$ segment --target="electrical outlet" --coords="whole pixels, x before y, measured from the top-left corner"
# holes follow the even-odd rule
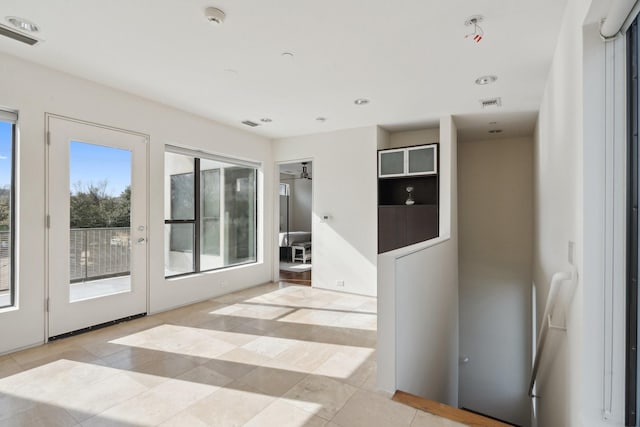
[[[344,280],[339,280],[336,282],[336,286],[340,287],[344,287]]]

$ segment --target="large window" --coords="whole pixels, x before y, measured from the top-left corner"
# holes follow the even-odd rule
[[[14,168],[17,114],[0,110],[0,308],[15,305],[14,254],[15,241],[14,224],[15,220],[14,191]]]
[[[640,195],[640,143],[639,139],[640,125],[640,86],[638,77],[640,65],[640,34],[638,26],[638,19],[635,19],[627,34],[628,61],[627,66],[628,115],[627,178],[627,246],[626,250],[627,262],[626,311],[626,379],[625,426],[638,426],[637,410],[639,406],[640,393],[638,393],[638,377],[639,357],[637,349],[639,338],[639,306],[638,277],[640,261],[639,244],[640,234],[638,211]]]
[[[222,268],[240,264],[257,262],[257,165],[209,156],[180,149],[168,147],[165,156],[165,276],[169,277]]]

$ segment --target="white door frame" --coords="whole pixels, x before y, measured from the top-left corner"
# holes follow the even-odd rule
[[[273,262],[273,279],[272,281],[277,283],[279,280],[279,272],[280,255],[279,236],[280,231],[279,220],[280,211],[279,194],[280,172],[280,166],[284,164],[289,164],[305,162],[310,162],[314,165],[312,171],[316,171],[316,163],[313,157],[306,158],[278,161],[275,162],[274,174],[275,178],[274,183],[279,184],[274,186],[274,234],[273,245],[274,251]],[[313,216],[315,212],[315,189],[314,176],[312,175],[311,185],[312,189],[312,200],[311,213],[312,217],[311,224],[312,241],[316,228],[315,223],[313,220]],[[313,243],[311,247],[312,259],[312,266],[314,261],[314,247]],[[311,287],[314,287],[313,266],[312,269],[312,278]]]
[[[110,126],[51,113],[45,113],[45,145],[50,146],[50,134],[51,120],[63,120],[71,122],[129,134],[144,138],[145,142],[145,171],[144,178],[146,182],[147,191],[144,195],[144,202],[146,206],[145,218],[146,224],[145,236],[146,242],[144,251],[146,259],[144,287],[145,285],[145,312],[149,314],[150,302],[150,255],[149,242],[150,216],[150,193],[149,189],[150,181],[150,135],[121,128]],[[50,229],[48,226],[51,203],[50,196],[50,184],[49,175],[51,166],[49,150],[47,146],[45,158],[45,211],[47,216],[45,230],[45,302],[44,331],[45,343],[52,335],[50,334],[49,305],[51,291],[50,274]]]

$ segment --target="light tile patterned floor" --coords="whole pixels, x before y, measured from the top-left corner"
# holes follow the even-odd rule
[[[168,312],[135,320],[9,355],[0,357],[0,426],[225,426],[288,426],[365,427],[384,426],[460,426],[455,423],[416,411],[375,392],[376,299],[315,289],[308,287],[271,284],[220,297]]]

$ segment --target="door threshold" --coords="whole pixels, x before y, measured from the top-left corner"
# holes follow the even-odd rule
[[[147,316],[147,313],[141,313],[139,314],[133,315],[118,319],[87,327],[48,338],[48,342],[53,342],[65,338],[82,334],[88,332],[104,328],[110,326],[125,322]]]

